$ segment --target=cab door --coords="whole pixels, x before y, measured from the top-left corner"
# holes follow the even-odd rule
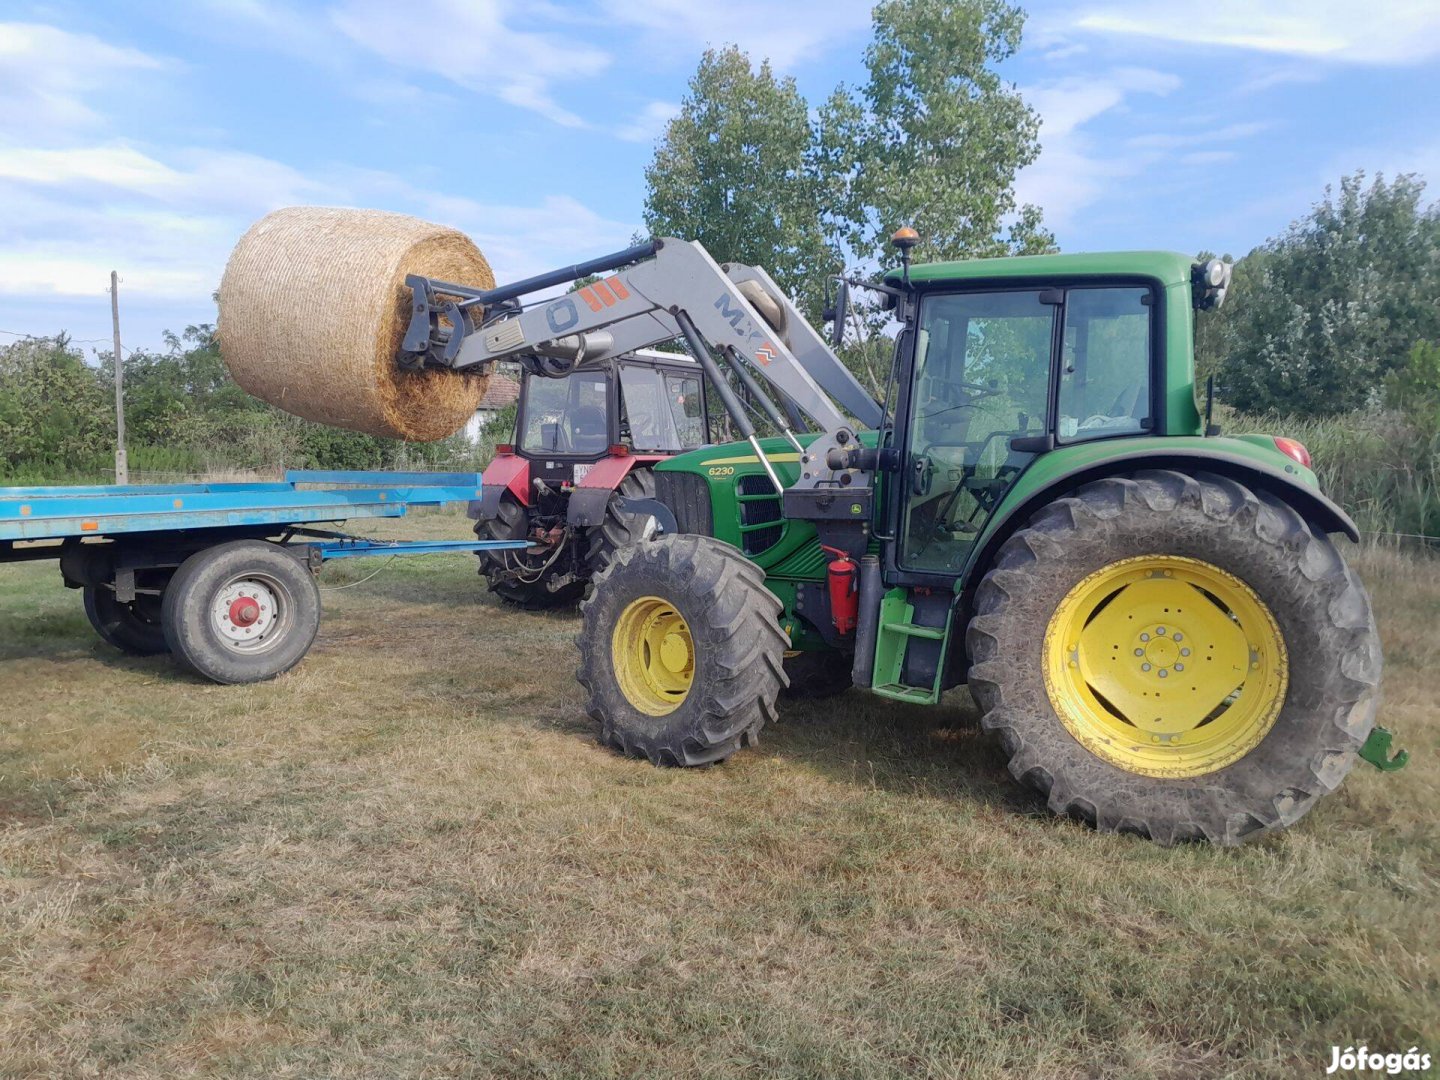
[[[894,569],[918,582],[931,575],[957,576],[996,506],[1023,469],[1043,447],[1052,429],[1051,414],[1053,358],[1057,347],[1062,294],[1052,289],[1030,288],[998,291],[926,294],[920,301],[906,407],[904,470],[898,478],[900,511]]]
[[[901,478],[901,509],[895,567],[901,574],[954,576],[962,571],[974,545],[1013,483],[1036,455],[1072,442],[1140,436],[1154,428],[1157,344],[1154,312],[1158,295],[1152,282],[1077,282],[1066,287],[930,294],[920,300],[906,416],[906,472]]]

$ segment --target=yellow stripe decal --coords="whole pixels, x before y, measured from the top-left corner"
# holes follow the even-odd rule
[[[759,459],[753,455],[709,460],[700,464],[707,466],[750,464],[759,464]],[[767,455],[769,460],[773,463],[784,463],[788,462],[797,463],[801,456],[797,453]]]

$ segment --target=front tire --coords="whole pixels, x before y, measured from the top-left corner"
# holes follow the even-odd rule
[[[1047,506],[1006,542],[976,593],[976,613],[967,632],[971,689],[983,712],[982,726],[999,734],[1013,775],[1046,793],[1051,811],[1084,819],[1103,832],[1136,832],[1164,845],[1190,839],[1232,845],[1293,824],[1346,776],[1374,723],[1381,664],[1379,644],[1367,595],[1336,549],[1288,504],[1223,477],[1158,471],[1101,480]]]
[[[718,762],[757,740],[763,724],[776,718],[775,698],[787,681],[782,664],[787,641],[779,623],[781,604],[765,586],[763,572],[730,545],[699,535],[671,535],[621,548],[594,580],[594,588],[581,607],[584,623],[578,642],[582,659],[576,677],[588,693],[587,713],[599,723],[599,741],[628,755],[648,758],[653,764],[693,766]]]

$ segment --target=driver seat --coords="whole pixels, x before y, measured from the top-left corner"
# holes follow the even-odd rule
[[[569,418],[572,450],[578,453],[602,453],[609,447],[609,440],[605,412],[597,406],[588,405],[577,408]]]

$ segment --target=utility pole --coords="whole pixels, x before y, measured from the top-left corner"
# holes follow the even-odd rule
[[[123,357],[120,333],[118,303],[118,273],[112,270],[111,277],[111,288],[115,389],[115,403],[117,426],[117,438],[115,452],[115,481],[117,485],[128,485],[128,463],[126,447],[123,390]]]

